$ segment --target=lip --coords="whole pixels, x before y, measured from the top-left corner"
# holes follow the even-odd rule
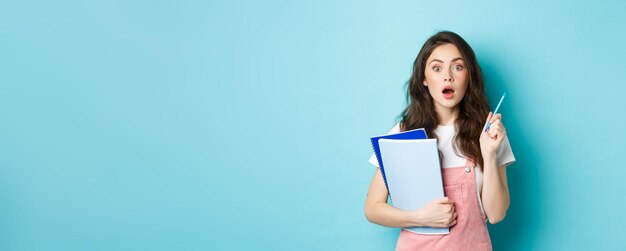
[[[446,99],[450,99],[454,98],[455,92],[455,90],[453,86],[451,85],[447,85],[443,87],[441,92],[442,92],[444,98]],[[449,89],[453,90],[453,92],[448,94],[446,94],[443,92],[447,89]]]

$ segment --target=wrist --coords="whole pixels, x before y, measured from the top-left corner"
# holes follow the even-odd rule
[[[412,211],[408,211],[409,217],[409,221],[412,226],[425,226],[421,210],[414,210]]]
[[[497,158],[497,156],[495,152],[491,153],[485,153],[483,152],[482,154],[483,158],[483,162],[488,163],[486,162],[491,162],[495,163]]]

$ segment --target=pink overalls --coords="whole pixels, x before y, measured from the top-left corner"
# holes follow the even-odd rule
[[[442,173],[445,195],[451,199],[454,203],[455,210],[457,213],[457,224],[451,227],[449,235],[426,235],[418,234],[402,229],[397,242],[396,250],[473,250],[492,250],[492,246],[488,231],[478,199],[475,174],[475,166],[472,162],[468,160],[465,166],[450,168],[443,168]]]

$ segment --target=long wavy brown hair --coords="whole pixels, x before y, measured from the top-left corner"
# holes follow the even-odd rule
[[[481,154],[479,140],[484,121],[489,111],[489,105],[484,90],[484,83],[482,73],[472,49],[464,39],[455,33],[448,31],[441,31],[429,38],[425,43],[418,54],[413,66],[413,71],[410,80],[406,83],[408,87],[406,97],[407,106],[400,115],[402,131],[424,128],[430,138],[438,138],[434,131],[439,123],[432,97],[429,93],[428,87],[422,84],[425,79],[426,61],[437,46],[448,44],[454,44],[461,53],[469,73],[468,87],[464,97],[458,105],[460,109],[459,115],[455,123],[456,134],[453,139],[453,149],[457,155],[469,158],[476,163],[483,167],[483,158]]]

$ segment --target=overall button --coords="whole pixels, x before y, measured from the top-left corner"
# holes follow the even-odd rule
[[[466,173],[469,173],[471,171],[470,167],[466,167],[465,169]]]

